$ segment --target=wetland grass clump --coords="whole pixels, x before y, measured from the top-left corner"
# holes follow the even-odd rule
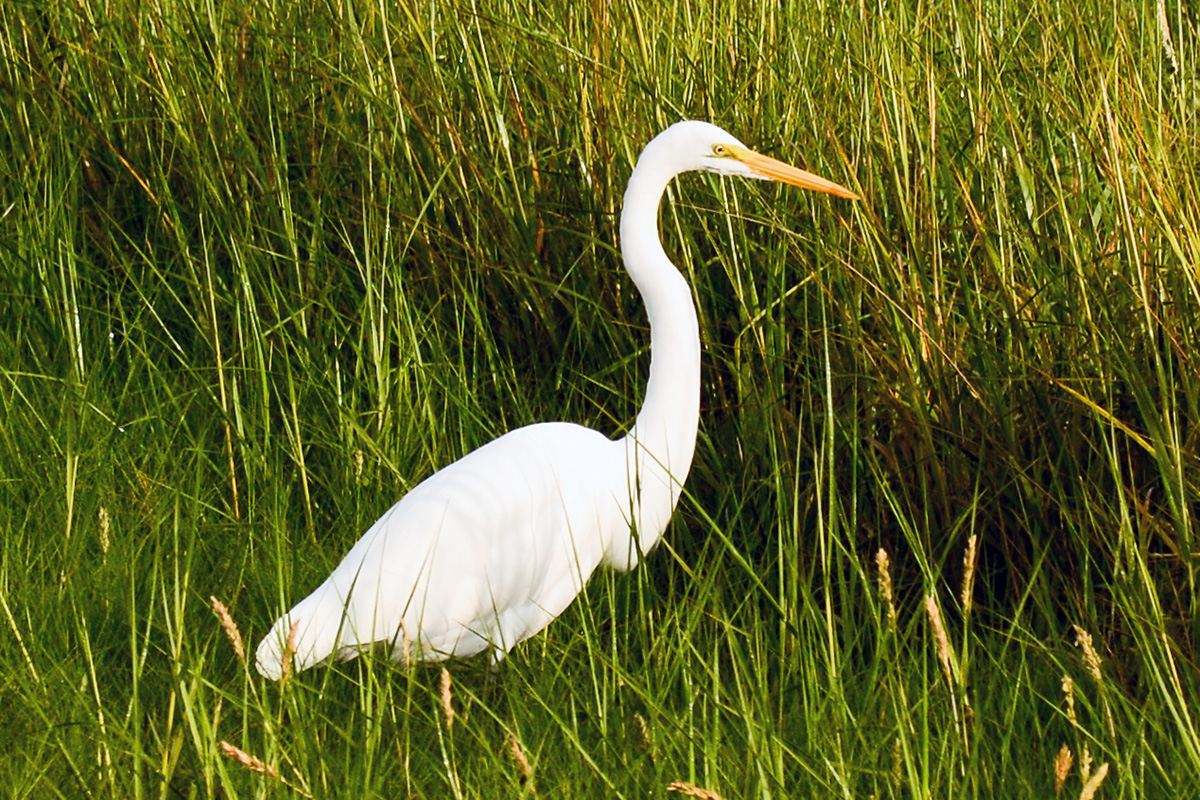
[[[0,779],[16,796],[165,797],[669,797],[1185,797],[1200,794],[1196,599],[1200,317],[1196,25],[1189,8],[1159,3],[614,5],[423,4],[159,0],[48,4],[18,0],[0,5],[0,271],[5,311],[0,337]],[[645,316],[616,251],[616,217],[634,156],[656,131],[683,117],[711,119],[753,146],[836,180],[865,197],[858,205],[694,175],[675,184],[661,212],[663,240],[693,287],[704,337],[703,422],[687,493],[661,548],[631,575],[599,574],[559,622],[515,650],[492,682],[482,660],[407,668],[374,657],[263,682],[238,649],[325,576],[370,522],[420,479],[498,434],[524,423],[561,418],[616,433],[636,415],[648,362]]]

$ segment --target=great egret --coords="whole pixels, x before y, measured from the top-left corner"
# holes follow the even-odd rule
[[[651,361],[644,403],[631,430],[616,441],[582,426],[560,422],[535,424],[509,432],[425,479],[383,515],[359,540],[323,584],[276,622],[257,649],[257,669],[269,679],[280,679],[289,656],[298,672],[329,658],[350,659],[365,650],[383,646],[395,660],[438,660],[490,651],[496,664],[519,642],[539,632],[568,607],[599,564],[628,571],[659,541],[676,504],[693,457],[699,417],[700,343],[696,312],[688,284],[665,254],[657,230],[658,208],[668,182],[680,173],[698,170],[781,182],[857,200],[846,188],[753,151],[724,130],[705,122],[687,121],[670,126],[644,148],[630,177],[619,225],[624,264],[644,300],[650,325]]]

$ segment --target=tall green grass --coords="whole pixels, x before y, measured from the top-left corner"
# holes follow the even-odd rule
[[[1166,797],[1200,792],[1195,533],[1200,324],[1196,22],[1189,7],[1163,4],[957,2],[724,4],[275,2],[215,3],[169,0],[47,4],[18,0],[0,5],[0,293],[0,781],[13,797],[638,797],[697,787],[727,798],[1087,796]],[[858,205],[779,187],[688,176],[675,183],[660,219],[666,245],[695,288],[705,343],[702,437],[684,501],[660,551],[631,575],[600,574],[556,624],[515,651],[492,684],[481,661],[449,663],[451,725],[439,666],[400,667],[369,658],[266,684],[237,653],[209,598],[221,600],[250,648],[282,610],[315,586],[380,513],[419,480],[499,433],[536,420],[567,419],[617,434],[636,414],[648,361],[646,321],[615,249],[621,193],[637,151],[659,128],[684,117],[708,118],[760,149],[862,191]]]

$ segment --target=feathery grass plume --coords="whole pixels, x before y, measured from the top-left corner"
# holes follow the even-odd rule
[[[298,633],[299,621],[294,621],[290,629],[289,633],[282,657],[282,666],[280,678],[280,683],[286,682],[290,676],[292,668],[292,661],[295,654],[295,646]]]
[[[451,675],[447,669],[443,667],[441,671],[441,698],[442,708],[445,718],[447,731],[452,730],[455,714],[452,703],[452,695],[451,691],[452,685]]]
[[[1067,710],[1068,718],[1073,725],[1077,725],[1078,721],[1075,707],[1074,688],[1074,680],[1068,675],[1064,673],[1062,684],[1062,688],[1067,706]]]
[[[256,757],[249,754],[228,742],[222,740],[219,745],[220,749],[225,756],[237,761],[247,768],[275,779],[279,779],[279,774],[276,769],[266,764]]]
[[[531,779],[533,770],[514,734],[509,733],[507,737],[508,749],[508,753],[515,763],[521,778],[523,784],[527,782]]]
[[[1080,758],[1080,772],[1085,783],[1088,782],[1091,775],[1092,758],[1090,752],[1089,746],[1085,743],[1083,746]]]
[[[942,620],[939,607],[933,595],[927,595],[925,601],[926,609],[935,638],[937,655],[948,683],[953,686],[954,682],[949,649],[948,638]]]
[[[1056,797],[1060,795],[1066,780],[1073,764],[1073,755],[1068,745],[1064,744],[1056,756],[1054,768],[1055,786],[1054,790]]]
[[[721,796],[715,792],[707,790],[686,782],[677,781],[667,785],[667,791],[672,792],[678,792],[686,796],[699,798],[702,800],[722,800]]]
[[[1079,625],[1073,625],[1076,635],[1076,642],[1083,652],[1085,662],[1091,675],[1098,684],[1102,684],[1103,680],[1100,659],[1094,647],[1091,635]]]
[[[98,535],[99,545],[102,551],[102,555],[107,556],[110,548],[110,539],[111,519],[106,507],[102,505],[98,509],[98,518],[99,530]]]
[[[1109,765],[1107,762],[1102,764],[1085,784],[1080,794],[1080,800],[1092,800],[1092,799],[1105,779],[1109,770]]]
[[[353,458],[355,483],[360,486],[364,485],[363,477],[364,459],[364,455],[362,449],[356,449],[353,453]]]
[[[961,602],[964,616],[968,616],[971,610],[973,595],[973,587],[976,568],[977,546],[977,534],[971,534],[968,540],[967,547],[964,557],[964,568],[962,586]]]
[[[245,651],[242,638],[236,624],[224,604],[214,596],[210,596],[210,602],[220,621],[221,625],[232,644],[239,661],[245,662]]]
[[[881,593],[883,597],[887,611],[888,629],[894,633],[897,629],[897,614],[894,603],[892,582],[890,572],[890,560],[886,551],[881,548],[876,555],[876,562],[879,575]]]

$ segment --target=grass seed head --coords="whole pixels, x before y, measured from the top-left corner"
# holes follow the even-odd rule
[[[98,520],[99,528],[98,535],[99,545],[104,556],[108,554],[110,547],[111,518],[105,506],[100,506],[98,510]]]
[[[221,752],[226,756],[240,763],[247,768],[264,775],[278,779],[279,772],[256,757],[249,754],[226,741],[221,741],[219,745]]]
[[[653,755],[654,749],[654,741],[653,732],[646,718],[640,713],[634,713],[634,720],[637,736],[638,746],[642,751]]]
[[[881,591],[885,604],[889,631],[894,633],[897,628],[897,615],[894,603],[893,589],[890,571],[890,560],[886,551],[881,548],[876,555],[876,562],[879,576]]]
[[[961,601],[964,615],[969,615],[972,604],[974,579],[976,568],[977,546],[977,536],[973,533],[968,540],[967,548],[964,558],[964,566]]]
[[[891,778],[893,783],[896,787],[900,787],[904,774],[904,753],[901,738],[897,737],[892,741],[891,766]]]
[[[1092,799],[1105,779],[1109,769],[1109,764],[1104,762],[1086,782],[1080,794],[1080,800],[1092,800]]]
[[[1078,724],[1075,706],[1074,689],[1074,683],[1072,678],[1065,673],[1063,677],[1062,687],[1067,707],[1068,717],[1073,726]]]
[[[686,796],[698,798],[702,800],[723,800],[716,792],[710,791],[686,782],[677,781],[672,783],[667,786],[667,792],[678,792]]]
[[[402,618],[400,624],[401,639],[399,656],[402,664],[406,671],[411,671],[412,667],[411,640],[407,632],[407,626]]]
[[[446,668],[442,668],[441,675],[441,698],[442,708],[445,718],[447,731],[452,730],[455,714],[452,703],[452,682],[450,673]]]
[[[953,678],[948,639],[942,620],[939,608],[933,595],[927,595],[925,601],[926,609],[935,638],[937,655],[948,683],[953,685]]]
[[[1073,764],[1073,754],[1068,746],[1064,744],[1056,756],[1054,768],[1055,786],[1055,793],[1056,797],[1060,795],[1063,787]]]
[[[245,662],[245,651],[242,638],[238,628],[224,604],[214,596],[210,596],[210,602],[220,621],[221,625],[230,641],[239,660]]]
[[[299,621],[295,621],[291,626],[283,654],[280,682],[286,682],[290,675],[292,667],[292,661],[296,651],[296,640],[298,635]]]
[[[1076,635],[1076,642],[1083,652],[1085,663],[1089,672],[1098,684],[1103,683],[1100,658],[1094,646],[1092,636],[1079,625],[1073,625]]]
[[[508,746],[509,754],[517,766],[523,784],[530,780],[532,775],[532,768],[521,747],[516,737],[511,732],[508,736]]]

